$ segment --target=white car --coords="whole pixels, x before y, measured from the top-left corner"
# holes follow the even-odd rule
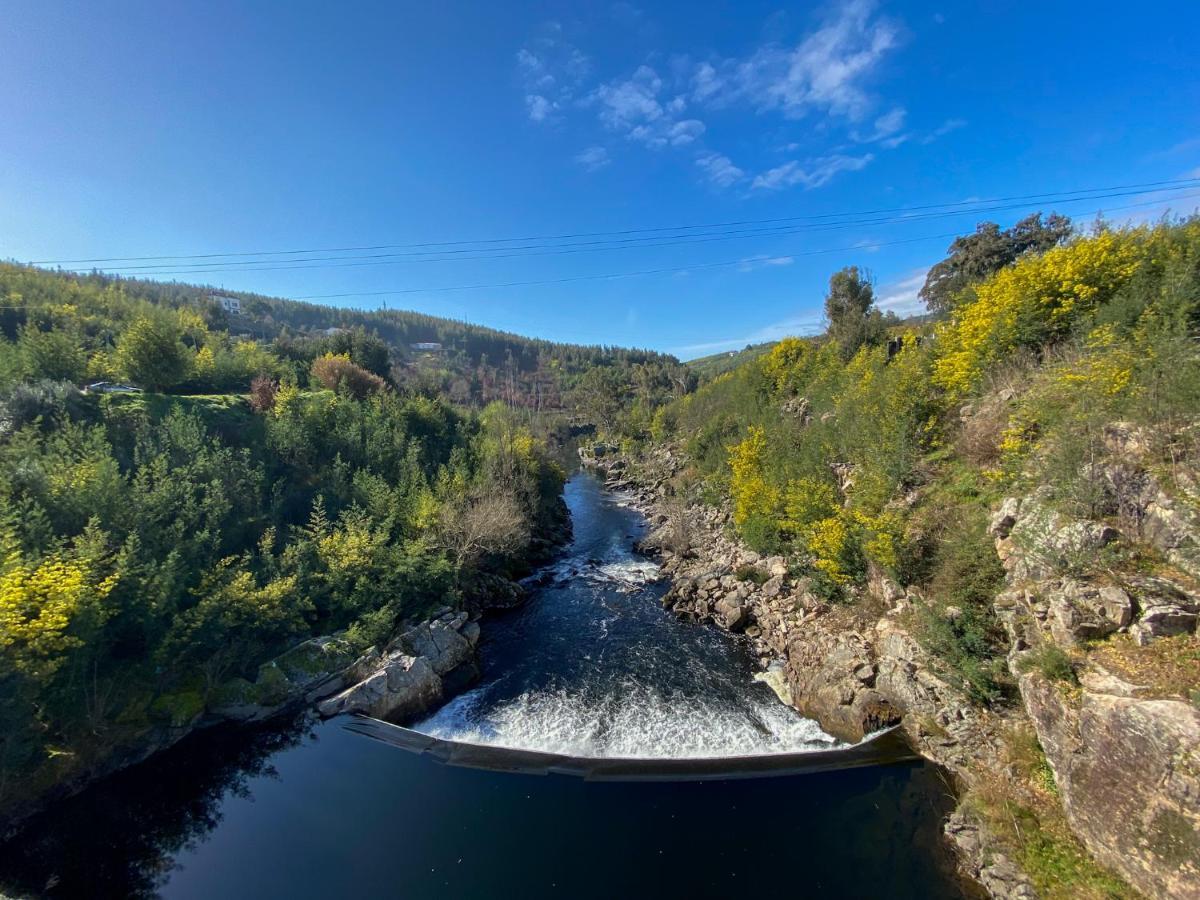
[[[87,385],[84,390],[88,393],[142,393],[142,389],[129,385],[110,382],[98,382]]]

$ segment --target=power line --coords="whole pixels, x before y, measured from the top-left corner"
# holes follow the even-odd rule
[[[643,249],[793,235],[805,232],[824,232],[854,227],[904,224],[1019,209],[1041,204],[1018,203],[986,206],[940,213],[929,213],[887,218],[865,219],[824,224],[722,232],[647,242],[642,238],[607,243],[602,241],[560,245],[530,245],[525,247],[499,248],[509,252],[486,251],[486,255],[470,255],[412,258],[421,254],[380,254],[362,257],[319,257],[296,260],[263,260],[207,264],[176,268],[170,265],[154,265],[112,268],[109,273],[140,273],[163,276],[232,272],[262,272],[307,269],[345,268],[413,263],[487,260],[602,252],[625,249]],[[1126,191],[1054,201],[1058,205],[1070,204],[1161,192],[1155,191]],[[1150,203],[1189,199],[1200,195],[1186,193],[1153,199]],[[477,251],[445,251],[444,254],[469,254]],[[1119,210],[1143,204],[1109,208]]]
[[[111,262],[150,262],[158,260],[215,260],[232,257],[291,256],[313,253],[340,253],[513,243],[527,241],[555,241],[605,237],[614,238],[632,235],[701,230],[742,226],[777,225],[789,222],[833,220],[846,217],[897,214],[964,207],[987,203],[1000,203],[1023,201],[1042,203],[1065,202],[1053,198],[1068,195],[1121,191],[1142,192],[1200,186],[1200,177],[1101,187],[936,204],[762,219],[747,219],[716,223],[635,228],[616,231],[603,231],[517,237],[321,248],[225,252],[219,253],[163,255],[48,260],[31,261],[32,265],[60,265]]]
[[[720,268],[753,264],[756,260],[741,259],[622,272],[603,273],[547,279],[474,284],[428,288],[410,288],[368,292],[358,292],[297,296],[291,299],[305,301],[364,297],[377,297],[433,293],[439,293],[515,287],[542,286],[592,280],[606,280]],[[878,249],[883,247],[960,237],[958,231],[940,234],[882,242],[862,243],[841,247],[792,252],[789,256],[814,256],[832,253]],[[1110,208],[1115,211],[1152,205],[1163,201],[1156,200]],[[1200,197],[1199,193],[1189,195],[1189,197]]]

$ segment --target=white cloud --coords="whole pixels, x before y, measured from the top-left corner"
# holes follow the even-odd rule
[[[574,161],[582,166],[589,171],[595,171],[606,166],[611,162],[607,150],[602,146],[591,146],[580,152],[574,157]]]
[[[743,259],[738,267],[738,271],[743,272],[748,272],[767,267],[779,267],[792,265],[794,262],[794,257],[790,256],[772,256],[760,255]]]
[[[929,144],[943,136],[961,128],[967,124],[965,120],[957,118],[953,118],[945,121],[933,131],[922,139],[922,144]]]
[[[677,96],[664,103],[659,99],[665,82],[652,67],[643,64],[627,79],[619,79],[600,85],[588,96],[588,102],[599,106],[598,118],[608,129],[623,133],[627,138],[644,144],[653,149],[660,149],[670,146],[684,146],[693,142],[706,130],[704,123],[696,118],[677,118],[687,107],[684,97]]]
[[[616,80],[599,86],[591,96],[600,106],[599,117],[606,126],[615,130],[628,130],[642,123],[655,122],[665,114],[657,96],[662,88],[662,81],[653,68],[642,64],[627,80]]]
[[[897,107],[875,120],[875,134],[882,136],[890,135],[898,131],[903,127],[906,115],[906,110],[902,107]]]
[[[541,122],[545,120],[553,111],[557,106],[545,96],[533,94],[525,96],[525,101],[529,117],[532,121]]]
[[[875,158],[869,153],[858,157],[839,154],[818,158],[804,165],[795,159],[756,176],[751,186],[756,189],[777,190],[800,185],[808,189],[823,186],[841,172],[861,170]]]
[[[836,9],[818,29],[791,48],[775,44],[765,45],[746,58],[721,60],[718,65],[702,62],[692,75],[692,96],[696,101],[728,104],[744,100],[760,110],[777,110],[787,118],[800,119],[815,109],[856,121],[864,116],[872,104],[865,83],[887,52],[899,44],[899,28],[887,19],[873,18],[873,0],[849,0]]]
[[[821,316],[810,315],[791,318],[766,325],[754,332],[741,337],[723,340],[686,345],[674,348],[670,352],[686,358],[690,358],[724,350],[741,349],[748,345],[780,340],[789,336],[819,334],[824,328],[824,322]]]
[[[715,153],[710,153],[697,158],[696,163],[703,171],[709,181],[720,187],[728,187],[743,179],[745,175],[744,171],[733,163],[727,156]]]
[[[928,271],[927,267],[912,272],[910,275],[882,287],[876,300],[876,306],[883,311],[891,311],[901,318],[925,312],[925,305],[918,295],[925,282]]]
[[[904,107],[896,107],[875,120],[872,132],[864,136],[855,131],[851,133],[852,138],[863,143],[878,143],[886,149],[893,149],[899,146],[909,139],[908,133],[898,134],[903,128],[907,112]]]
[[[530,120],[542,123],[574,99],[579,88],[591,71],[590,59],[563,37],[561,24],[554,22],[548,22],[539,27],[538,34],[516,53],[518,76],[526,92],[525,101]]]

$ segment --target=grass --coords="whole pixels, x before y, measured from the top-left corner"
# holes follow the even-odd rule
[[[210,432],[236,446],[246,446],[257,442],[256,430],[262,427],[261,421],[250,409],[246,396],[241,394],[215,394],[177,395],[142,393],[138,394],[110,394],[99,396],[98,402],[109,408],[132,414],[142,413],[152,422],[160,421],[174,409],[179,408],[186,413],[198,415]]]
[[[1008,765],[1005,773],[982,773],[964,800],[965,804],[981,818],[989,831],[1029,877],[1043,900],[1129,900],[1140,895],[1121,879],[1098,864],[1071,832],[1062,809],[1051,769],[1031,727],[1022,724],[1004,733],[1004,752]]]
[[[1050,681],[1067,683],[1072,686],[1078,686],[1079,682],[1071,656],[1055,644],[1048,642],[1041,647],[1026,654],[1018,661],[1018,667],[1021,672],[1037,671]]]
[[[1139,647],[1126,635],[1115,635],[1093,647],[1090,656],[1095,662],[1133,684],[1144,687],[1147,695],[1158,698],[1186,699],[1200,706],[1200,634],[1159,638],[1145,647]]]

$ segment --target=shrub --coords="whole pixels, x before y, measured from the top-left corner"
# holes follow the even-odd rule
[[[1050,681],[1063,682],[1073,685],[1078,685],[1078,677],[1070,656],[1056,644],[1048,642],[1040,647],[1025,654],[1018,662],[1018,669],[1023,673],[1037,671]]]
[[[362,399],[371,394],[384,390],[386,385],[383,379],[351,362],[348,356],[326,354],[313,362],[311,372],[313,379],[330,390],[345,391],[357,399]]]
[[[266,375],[258,375],[251,381],[249,402],[252,409],[258,413],[265,413],[274,408],[279,386],[278,382]]]

